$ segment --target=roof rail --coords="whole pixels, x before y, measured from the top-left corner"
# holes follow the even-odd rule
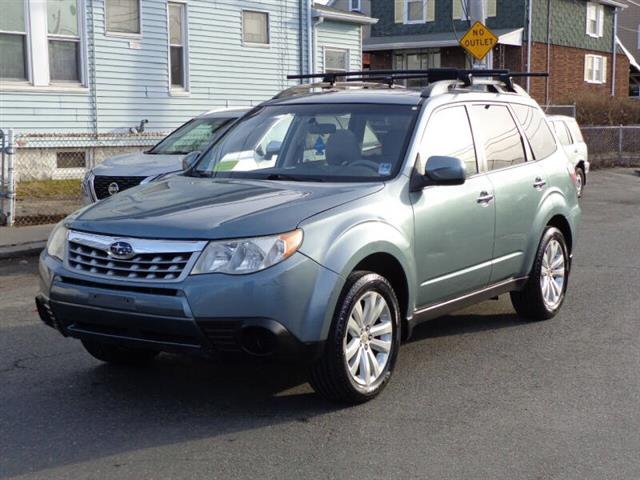
[[[506,69],[467,69],[445,68],[433,68],[421,70],[376,70],[341,72],[332,72],[298,75],[288,75],[287,79],[309,80],[316,79],[322,79],[320,83],[304,84],[285,90],[274,98],[280,98],[294,94],[300,94],[312,88],[330,89],[335,88],[349,88],[351,82],[358,82],[365,88],[395,87],[397,81],[412,79],[420,79],[425,80],[431,85],[423,91],[422,96],[428,97],[434,94],[433,83],[446,81],[447,89],[453,86],[470,87],[474,85],[474,80],[478,79],[477,84],[488,84],[499,85],[511,93],[523,94],[523,90],[513,83],[513,78],[532,77],[549,77],[547,72],[511,72]]]
[[[354,78],[344,82],[321,82],[302,84],[291,87],[282,91],[275,95],[272,99],[279,99],[286,98],[298,95],[302,95],[310,93],[315,90],[345,90],[351,88],[369,89],[392,88],[397,88],[404,89],[405,87],[401,85],[390,85],[386,82],[382,82],[383,78],[371,77],[366,77],[362,78]]]

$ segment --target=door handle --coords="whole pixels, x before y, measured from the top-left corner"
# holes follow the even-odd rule
[[[490,194],[486,191],[482,191],[477,199],[477,203],[483,206],[488,206],[490,202],[494,199],[494,195]]]
[[[533,185],[534,188],[538,190],[542,190],[546,185],[546,181],[542,179],[539,177],[537,177],[534,182]]]

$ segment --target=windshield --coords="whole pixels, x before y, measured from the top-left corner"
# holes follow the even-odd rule
[[[394,176],[400,167],[413,122],[418,112],[418,107],[406,105],[352,104],[315,104],[311,105],[294,105],[268,106],[255,111],[233,127],[202,156],[193,172],[194,175],[219,177],[262,178],[277,180],[322,181],[371,181]]]
[[[206,118],[196,118],[186,123],[166,137],[159,143],[146,153],[153,154],[166,154],[171,155],[186,154],[196,151],[202,151],[214,138],[214,134],[216,136],[225,130],[220,128],[228,126],[237,118],[227,117]]]

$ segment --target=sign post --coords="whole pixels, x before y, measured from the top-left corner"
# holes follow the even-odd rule
[[[482,22],[477,21],[466,33],[460,40],[460,44],[464,50],[468,52],[472,56],[479,62],[482,62],[484,59],[498,43],[498,37],[487,27]]]

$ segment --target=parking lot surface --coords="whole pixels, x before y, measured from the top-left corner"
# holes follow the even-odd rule
[[[65,339],[39,321],[32,301],[37,288],[35,258],[0,262],[0,478],[83,479],[348,478],[499,479],[639,479],[640,470],[640,176],[630,168],[593,172],[583,200],[583,216],[567,300],[560,314],[550,322],[526,323],[515,317],[507,295],[418,327],[412,340],[402,347],[392,382],[377,400],[357,407],[343,407],[321,400],[304,381],[304,371],[250,361],[207,361],[164,355],[147,368],[133,369],[110,367],[91,358],[76,340]]]

